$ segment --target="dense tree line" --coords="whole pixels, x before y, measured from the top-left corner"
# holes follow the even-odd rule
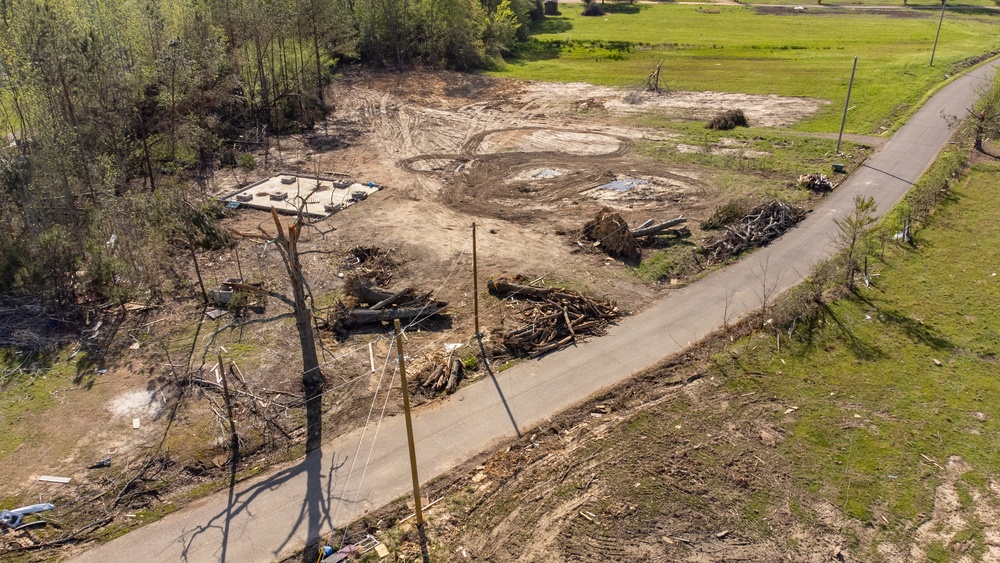
[[[324,100],[323,91],[338,63],[347,62],[399,67],[417,64],[464,69],[491,66],[525,36],[528,22],[541,14],[539,0],[0,0],[0,125],[8,136],[0,150],[0,296],[30,295],[67,310],[86,302],[154,297],[179,276],[169,276],[173,256],[194,248],[220,247],[228,241],[214,226],[214,209],[192,186],[202,185],[218,165],[236,165],[236,146],[272,134],[311,128],[337,100]]]

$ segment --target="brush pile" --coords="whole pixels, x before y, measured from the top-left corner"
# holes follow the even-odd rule
[[[812,174],[800,175],[797,180],[799,185],[815,192],[828,192],[833,190],[835,185],[828,177],[820,173],[814,173]]]
[[[580,293],[569,289],[540,287],[516,283],[504,278],[489,280],[487,286],[490,292],[503,298],[524,300],[531,303],[516,314],[521,324],[518,328],[502,334],[500,339],[503,346],[513,357],[534,358],[562,348],[583,337],[604,334],[610,321],[622,315],[614,302],[591,299]],[[524,279],[515,278],[518,282]]]
[[[344,270],[353,270],[354,276],[366,278],[378,285],[386,285],[391,281],[397,265],[390,255],[391,250],[373,246],[357,246],[348,251],[348,256],[344,259],[343,266]]]
[[[749,249],[766,245],[789,229],[804,218],[806,212],[779,201],[774,201],[754,207],[736,224],[724,226],[725,232],[721,237],[705,245],[704,250],[710,263],[720,263],[736,256]]]

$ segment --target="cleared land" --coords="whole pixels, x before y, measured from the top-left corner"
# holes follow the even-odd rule
[[[1000,556],[997,425],[997,354],[1000,346],[1000,271],[983,254],[1000,242],[1000,232],[993,228],[1000,216],[993,202],[1000,175],[1000,160],[982,157],[917,235],[915,248],[892,246],[877,265],[876,286],[822,307],[787,335],[765,330],[733,340],[726,333],[667,365],[555,419],[532,434],[473,462],[428,489],[430,498],[445,497],[429,512],[433,555],[443,560],[459,556],[498,561],[584,561],[612,559],[626,561],[814,561],[839,560],[886,561],[991,561]],[[394,549],[414,553],[416,536],[408,523],[380,536]],[[410,513],[399,505],[376,517],[389,524]]]
[[[672,88],[809,97],[840,102],[845,97],[854,55],[859,58],[847,130],[856,133],[880,133],[892,128],[934,85],[952,73],[971,54],[1000,50],[994,12],[948,12],[933,66],[928,65],[938,21],[938,11],[908,10],[870,13],[860,11],[771,9],[736,6],[642,5],[607,5],[608,14],[601,17],[583,17],[579,5],[564,6],[561,16],[547,18],[539,23],[533,38],[497,76],[542,80],[576,81],[623,87],[638,85],[662,61],[662,80]],[[796,127],[804,131],[835,131],[839,126],[841,106],[833,105]]]
[[[576,84],[538,83],[453,73],[412,72],[399,74],[349,73],[330,89],[337,111],[308,135],[285,137],[269,157],[276,170],[219,171],[215,186],[220,194],[286,169],[305,174],[334,171],[384,184],[388,187],[320,224],[338,229],[324,237],[312,232],[303,243],[305,266],[321,309],[346,298],[341,277],[356,271],[356,247],[377,245],[384,251],[377,260],[385,286],[412,286],[450,302],[449,315],[409,334],[414,374],[419,374],[445,342],[463,342],[461,358],[471,360],[472,308],[469,247],[471,222],[480,225],[480,275],[521,273],[618,301],[623,310],[638,310],[677,280],[698,274],[690,241],[645,250],[643,265],[633,271],[597,252],[584,249],[575,239],[583,223],[608,204],[633,223],[685,214],[697,241],[699,221],[735,196],[780,197],[808,205],[816,196],[794,185],[796,174],[829,169],[836,139],[787,130],[826,112],[823,100],[762,94],[733,96],[728,74],[716,74],[712,89],[723,94],[677,92],[665,97],[645,96],[639,105],[620,102],[627,92]],[[220,343],[240,366],[250,389],[267,389],[264,405],[291,404],[298,393],[297,346],[287,322],[229,326],[233,316],[204,321],[193,264],[182,254],[175,265],[190,281],[154,309],[125,309],[45,359],[53,369],[35,372],[21,370],[25,357],[4,355],[0,401],[0,471],[5,477],[0,493],[4,508],[42,495],[58,504],[49,519],[56,524],[31,538],[3,536],[3,550],[49,539],[98,521],[104,508],[92,499],[116,500],[118,519],[96,535],[108,539],[225,484],[228,442],[217,391],[180,385],[174,370],[202,366],[207,379]],[[383,329],[375,328],[341,339],[327,333],[323,367],[331,387],[325,398],[328,436],[361,425],[380,376],[370,372],[369,342],[380,365],[391,354]],[[209,290],[225,279],[238,276],[280,290],[286,282],[274,248],[243,238],[235,249],[198,255],[201,273]],[[269,411],[293,441],[252,415],[253,400],[237,408],[246,431],[241,476],[259,472],[266,464],[294,457],[302,423],[296,407]],[[702,121],[732,104],[746,110],[753,128],[724,133],[704,131]],[[223,225],[244,233],[270,227],[267,213],[247,211],[223,219]],[[483,312],[488,328],[510,318],[507,304],[483,294]],[[645,179],[644,189],[613,193],[598,186],[625,178]],[[863,157],[874,140],[856,139],[848,147],[848,167]],[[68,487],[37,483],[40,473],[73,476]],[[85,351],[94,347],[108,352],[109,364],[96,364]],[[134,481],[136,468],[154,460],[151,472]],[[111,454],[112,468],[86,469]],[[881,21],[885,30],[908,21],[888,18]],[[907,78],[898,67],[894,79]]]

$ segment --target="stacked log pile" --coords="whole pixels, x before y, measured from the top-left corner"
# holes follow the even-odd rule
[[[354,298],[355,306],[349,306],[340,301],[331,315],[326,319],[326,328],[339,333],[354,327],[383,322],[390,322],[396,319],[403,321],[429,317],[442,312],[447,306],[447,302],[434,300],[430,293],[419,294],[411,288],[405,288],[401,290],[390,290],[377,287],[367,278],[359,277],[350,277],[345,282],[345,290]]]
[[[501,335],[501,343],[511,356],[534,358],[567,346],[581,337],[603,334],[610,321],[619,317],[621,313],[613,302],[591,299],[578,292],[563,288],[537,287],[515,283],[505,278],[488,281],[487,286],[490,292],[503,297],[530,301],[530,305],[518,313],[521,325],[517,328]]]
[[[431,395],[441,393],[450,394],[455,391],[464,374],[464,368],[462,362],[457,358],[449,357],[448,359],[439,363],[432,364],[429,370],[417,380],[415,390],[424,394]]]
[[[735,225],[725,226],[725,234],[716,240],[705,245],[704,249],[710,263],[721,263],[751,248],[763,246],[775,239],[804,218],[805,212],[793,207],[784,202],[773,201],[755,207]]]

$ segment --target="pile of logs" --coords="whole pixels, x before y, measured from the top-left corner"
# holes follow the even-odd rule
[[[585,336],[604,334],[609,321],[619,317],[621,313],[613,302],[592,299],[570,289],[539,287],[514,283],[505,278],[488,281],[487,286],[490,292],[503,297],[528,300],[532,304],[518,313],[522,325],[501,335],[501,341],[504,347],[512,356],[534,358],[569,345],[576,340]]]
[[[426,376],[421,377],[416,383],[416,390],[431,395],[443,392],[447,394],[453,393],[463,376],[464,369],[460,359],[451,357],[446,361],[434,364],[427,372]]]
[[[641,258],[640,239],[666,234],[681,236],[685,234],[674,228],[686,222],[686,218],[682,216],[663,222],[658,222],[651,219],[634,229],[630,229],[627,223],[620,215],[607,208],[603,208],[594,219],[585,224],[582,231],[583,237],[587,240],[592,241],[594,247],[600,247],[610,256],[627,261],[638,262]]]
[[[366,278],[352,276],[345,281],[345,291],[354,298],[355,306],[350,307],[340,302],[333,313],[328,318],[326,322],[327,328],[338,332],[358,326],[383,322],[390,322],[396,319],[404,321],[420,318],[426,318],[441,312],[446,308],[448,302],[433,300],[430,293],[418,294],[411,287],[396,291],[379,288]]]
[[[793,207],[783,202],[773,201],[755,207],[735,225],[725,226],[725,233],[718,239],[705,245],[704,249],[710,263],[721,263],[751,248],[763,246],[774,240],[801,220],[805,215],[804,211]]]
[[[810,190],[818,192],[828,192],[833,190],[835,186],[829,178],[823,174],[819,173],[814,173],[812,174],[800,175],[798,178],[798,184],[805,187]]]

